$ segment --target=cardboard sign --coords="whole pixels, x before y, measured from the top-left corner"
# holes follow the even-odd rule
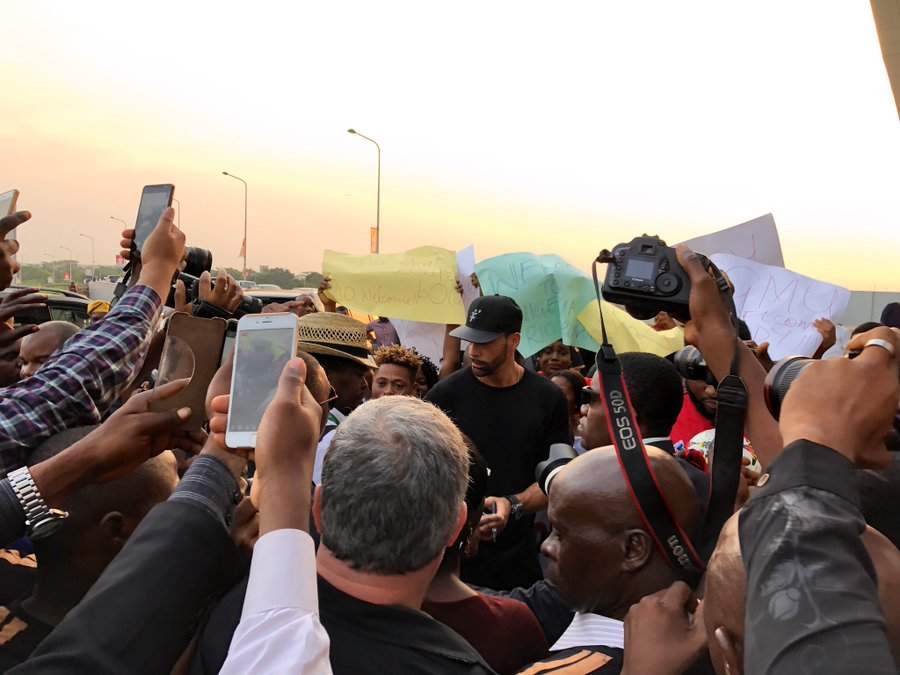
[[[556,255],[537,255],[529,253],[512,253],[488,259],[477,264],[476,269],[484,295],[497,294],[513,297],[523,311],[522,339],[519,350],[524,356],[529,357],[560,338],[567,345],[596,349],[597,345],[578,320],[578,315],[595,295],[591,279]]]
[[[763,264],[784,267],[784,262],[778,233],[772,214],[767,214],[747,222],[707,235],[694,238],[683,242],[696,252],[711,256],[715,254],[727,254],[755,261]]]
[[[774,360],[796,355],[811,356],[821,344],[821,336],[814,326],[814,320],[826,318],[838,323],[849,302],[850,292],[844,288],[812,279],[783,268],[765,265],[733,255],[712,255],[712,260],[730,277],[735,287],[735,304],[738,314],[747,324],[755,341],[759,344],[769,342],[769,355]]]
[[[326,250],[323,262],[323,274],[331,277],[330,295],[339,303],[355,312],[430,323],[457,324],[464,320],[465,314],[462,300],[456,289],[457,273],[457,260],[455,252],[435,247],[421,247],[404,253],[357,256]]]

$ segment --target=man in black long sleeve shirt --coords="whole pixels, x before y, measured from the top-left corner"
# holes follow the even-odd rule
[[[853,464],[835,451],[802,439],[791,445],[772,466],[768,483],[746,506],[740,520],[740,544],[747,571],[745,669],[746,675],[761,673],[840,673],[895,674],[898,670],[890,651],[885,622],[879,603],[874,568],[860,537],[865,524],[860,511]]]
[[[748,675],[784,673],[897,673],[876,588],[874,566],[860,539],[864,526],[854,474],[856,467],[881,467],[890,461],[883,442],[892,427],[900,399],[897,355],[900,350],[900,333],[883,327],[854,338],[848,349],[861,352],[857,358],[816,362],[795,380],[783,403],[779,428],[786,449],[772,465],[765,488],[746,506],[739,523],[741,548],[747,571],[746,626],[744,672]]]

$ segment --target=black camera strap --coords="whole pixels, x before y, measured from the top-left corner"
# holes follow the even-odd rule
[[[742,470],[744,427],[748,397],[744,381],[739,377],[740,347],[736,344],[730,373],[718,384],[714,443],[712,452],[710,474],[710,490],[705,523],[701,531],[700,541],[705,559],[709,559],[717,543],[719,532],[733,513]]]
[[[667,503],[651,466],[635,417],[618,358],[608,338],[603,317],[601,297],[595,260],[592,272],[601,318],[602,345],[597,354],[596,361],[603,402],[607,413],[607,423],[621,468],[637,511],[660,552],[673,568],[680,571],[683,578],[691,585],[696,585],[705,568],[703,560],[695,549],[690,539],[673,515],[673,511]]]

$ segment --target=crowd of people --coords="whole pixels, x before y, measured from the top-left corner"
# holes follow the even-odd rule
[[[188,379],[156,383],[166,318],[207,304],[227,318],[242,306],[242,289],[227,274],[205,275],[193,304],[176,278],[185,256],[185,238],[167,208],[142,248],[135,278],[114,304],[95,302],[87,329],[56,320],[37,326],[15,326],[16,313],[47,302],[35,289],[9,290],[0,303],[0,668],[10,673],[339,673],[711,674],[896,673],[900,662],[900,463],[896,455],[900,397],[900,308],[887,307],[882,321],[857,327],[844,358],[816,359],[791,385],[776,421],[767,404],[764,384],[772,363],[729,309],[715,280],[691,251],[680,246],[677,259],[693,284],[684,338],[703,356],[704,373],[686,378],[670,357],[632,351],[617,359],[640,440],[632,448],[651,477],[654,495],[703,559],[695,576],[672,562],[685,554],[660,536],[630,475],[595,354],[555,341],[534,355],[519,351],[524,314],[513,298],[482,294],[467,307],[465,325],[448,326],[439,364],[400,340],[388,316],[361,321],[332,298],[327,279],[318,294],[262,308],[298,316],[297,358],[289,360],[259,424],[255,448],[230,448],[226,442],[234,360],[227,348],[200,409],[166,404],[189,386]],[[737,488],[721,509],[714,444],[720,383],[732,372],[743,381],[747,395]],[[0,220],[0,291],[12,285],[18,243],[6,237],[31,216],[22,211]],[[554,447],[571,451],[548,478],[540,475]],[[124,231],[122,256],[132,256],[134,231]],[[833,338],[833,325],[822,324],[823,348]],[[656,327],[676,325],[672,317],[660,316]]]

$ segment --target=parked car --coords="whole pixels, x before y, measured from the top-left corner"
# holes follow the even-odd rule
[[[53,320],[69,321],[83,328],[90,324],[87,309],[90,299],[80,294],[63,290],[39,288],[37,292],[44,294],[48,297],[46,308],[22,311],[16,314],[13,320],[16,326],[31,324],[41,324]],[[19,286],[13,286],[0,293],[1,298],[11,291],[23,288]]]

